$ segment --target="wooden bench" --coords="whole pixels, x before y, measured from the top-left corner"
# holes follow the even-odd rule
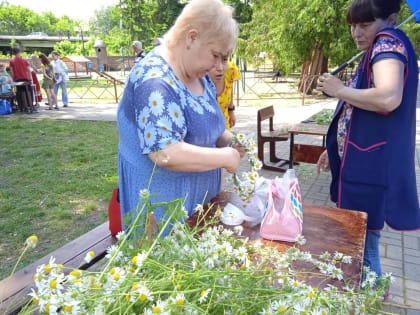
[[[93,270],[105,256],[107,248],[116,242],[116,238],[112,237],[109,231],[109,223],[106,222],[101,225],[42,258],[27,266],[18,271],[10,277],[1,280],[0,285],[0,314],[8,315],[17,314],[20,310],[31,298],[27,295],[35,285],[33,280],[33,276],[38,266],[48,263],[51,256],[55,257],[57,263],[63,264],[68,272],[74,269],[86,270],[88,269]],[[94,251],[96,255],[90,263],[86,263],[84,259],[88,251]]]
[[[289,138],[287,133],[282,133],[274,129],[274,124],[273,119],[275,114],[273,106],[269,106],[258,110],[257,115],[257,150],[258,158],[261,160],[263,169],[277,171],[284,171],[287,169],[283,167],[288,164],[290,161],[276,157],[276,142],[287,141]],[[269,143],[269,158],[270,164],[266,164],[264,157],[264,147],[265,143]]]

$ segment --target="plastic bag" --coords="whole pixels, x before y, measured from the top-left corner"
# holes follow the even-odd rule
[[[249,202],[242,200],[239,195],[235,193],[231,193],[229,201],[224,210],[226,213],[226,218],[225,222],[223,222],[223,216],[222,218],[222,222],[226,224],[231,225],[235,225],[240,224],[245,220],[249,226],[257,225],[261,222],[265,214],[267,206],[268,192],[269,184],[272,181],[263,177],[259,177],[255,184],[254,191],[251,198]],[[238,219],[242,217],[242,221]],[[230,224],[227,222],[233,222]],[[230,211],[230,213],[226,212]]]
[[[260,227],[260,233],[261,237],[271,240],[277,240],[291,242],[295,242],[302,233],[303,224],[302,203],[300,188],[297,177],[296,177],[293,169],[288,169],[283,178],[277,177],[271,181],[269,188],[267,210]]]
[[[12,113],[12,109],[11,105],[9,101],[5,99],[4,99],[0,101],[0,115],[8,115]]]

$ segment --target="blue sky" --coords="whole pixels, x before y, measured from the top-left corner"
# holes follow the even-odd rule
[[[51,11],[55,16],[60,17],[64,15],[67,15],[74,19],[84,20],[86,21],[93,16],[95,10],[99,9],[104,6],[105,7],[109,5],[114,5],[119,3],[119,0],[50,0],[43,0],[39,1],[35,0],[6,0],[10,4],[26,7],[38,13],[42,13],[47,11]]]

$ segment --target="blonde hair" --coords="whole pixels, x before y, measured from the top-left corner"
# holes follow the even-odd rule
[[[164,36],[164,43],[168,48],[172,48],[178,45],[188,32],[193,29],[197,30],[201,39],[206,43],[221,42],[227,46],[229,52],[233,51],[236,45],[238,34],[238,24],[233,18],[232,14],[233,10],[231,6],[226,5],[220,0],[192,0],[186,5],[181,13],[176,20],[175,23]]]

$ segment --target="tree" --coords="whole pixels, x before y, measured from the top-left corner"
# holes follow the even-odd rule
[[[304,92],[310,93],[314,86],[316,77],[323,71],[331,70],[358,53],[351,36],[349,27],[346,23],[345,16],[350,0],[301,0],[297,1],[283,0],[272,1],[262,0],[252,0],[253,12],[252,21],[244,23],[238,53],[249,61],[258,62],[257,57],[260,51],[265,51],[276,66],[285,74],[295,71],[301,71],[301,91],[308,87]],[[420,48],[420,24],[409,23],[402,28],[406,30],[418,52]],[[411,13],[404,3],[401,13],[401,20]]]
[[[278,0],[274,2],[263,0],[255,0],[253,4],[253,14],[252,21],[244,25],[247,38],[246,42],[240,42],[240,52],[250,61],[256,61],[255,57],[262,51],[267,52],[274,65],[283,73],[287,74],[296,71],[302,71],[302,81],[309,79],[313,81],[320,72],[327,71],[328,59],[334,63],[338,60],[344,60],[354,53],[354,45],[350,45],[351,39],[347,25],[343,22],[347,0],[302,0],[298,1]],[[312,86],[306,82],[301,82],[301,85]]]
[[[420,23],[415,23],[415,19],[411,18],[410,20],[406,22],[402,27],[401,25],[401,29],[404,30],[409,37],[420,59]],[[413,12],[409,9],[407,5],[404,5],[402,8],[399,19],[401,23],[407,19]]]

